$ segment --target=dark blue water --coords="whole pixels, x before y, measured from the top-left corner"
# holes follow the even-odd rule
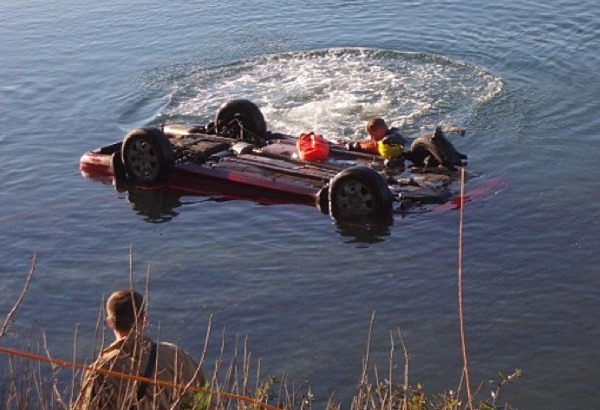
[[[411,378],[434,392],[457,387],[461,368],[456,295],[458,212],[409,215],[380,232],[342,230],[314,209],[295,205],[263,206],[247,201],[216,202],[202,197],[163,198],[158,212],[134,194],[84,180],[77,169],[80,155],[89,149],[118,140],[131,128],[168,120],[205,124],[224,100],[247,97],[261,105],[270,128],[293,133],[314,129],[330,137],[359,137],[364,120],[379,113],[410,134],[447,121],[468,129],[468,135],[454,143],[470,157],[470,168],[482,181],[500,177],[509,187],[465,209],[464,244],[464,298],[471,376],[488,391],[487,380],[521,367],[527,375],[503,391],[504,399],[521,408],[595,408],[598,382],[600,285],[599,178],[600,9],[594,1],[489,2],[273,1],[86,2],[74,0],[52,2],[7,0],[3,3],[0,21],[0,119],[0,250],[0,312],[7,312],[19,292],[33,253],[37,253],[36,275],[17,318],[18,328],[44,328],[50,349],[57,357],[71,358],[74,328],[79,323],[79,356],[90,356],[95,322],[102,296],[129,283],[129,248],[133,248],[135,280],[141,285],[148,270],[153,330],[195,352],[201,349],[209,316],[220,333],[247,335],[254,358],[262,357],[262,372],[310,382],[321,404],[335,391],[334,398],[348,403],[358,379],[371,313],[377,314],[372,350],[380,369],[387,366],[390,332],[400,328],[410,354]],[[219,336],[208,350],[212,358],[218,354]]]

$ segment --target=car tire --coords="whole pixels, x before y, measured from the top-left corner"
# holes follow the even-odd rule
[[[458,152],[451,142],[440,132],[423,135],[418,137],[412,142],[409,156],[413,165],[421,167],[427,165],[430,167],[441,166],[449,168],[462,165],[463,161],[466,157]]]
[[[165,183],[167,178],[168,169],[174,161],[174,154],[173,147],[168,138],[162,131],[156,128],[139,128],[131,131],[124,138],[121,150],[121,159],[129,182],[136,185],[153,186],[159,185]]]
[[[111,155],[110,160],[111,161],[110,166],[112,170],[114,178],[117,183],[123,183],[126,179],[126,173],[124,165],[122,161],[121,154],[120,152],[116,152]]]
[[[319,190],[316,196],[315,200],[315,204],[318,210],[325,215],[329,215],[329,185],[325,185],[324,187]]]
[[[391,192],[384,178],[372,168],[364,166],[358,166],[349,168],[341,172],[332,179],[329,188],[329,214],[337,221],[363,220],[380,221],[388,218],[391,212],[393,199]]]
[[[266,123],[263,115],[259,108],[251,101],[243,99],[235,99],[227,102],[220,107],[215,117],[216,133],[220,135],[235,138],[240,138],[240,123],[243,130],[242,139],[246,140],[253,143],[260,143],[264,142],[267,131]]]

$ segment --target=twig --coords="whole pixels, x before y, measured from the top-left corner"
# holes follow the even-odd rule
[[[460,196],[459,229],[458,258],[458,308],[461,343],[463,362],[463,371],[465,378],[465,383],[467,395],[468,406],[470,410],[473,410],[473,402],[471,393],[466,344],[464,326],[463,304],[462,293],[462,272],[463,246],[464,205],[465,203],[464,198],[465,168],[461,166],[461,189]]]
[[[402,410],[408,410],[408,401],[409,379],[409,358],[406,346],[400,330],[398,328],[398,334],[402,345],[404,357],[404,390],[403,399]]]
[[[0,331],[0,339],[4,336],[8,330],[11,322],[20,304],[24,298],[27,291],[32,278],[33,274],[35,270],[36,258],[36,253],[34,252],[30,269],[23,288],[16,302],[8,314]]]
[[[365,351],[365,355],[363,365],[363,370],[362,379],[364,380],[367,378],[369,362],[370,358],[370,352],[371,338],[373,330],[375,317],[375,312],[373,312],[371,316],[368,336],[367,343]]]
[[[104,311],[105,301],[104,297],[102,297],[98,315],[97,318],[94,333],[93,345],[91,355],[93,357],[95,357],[98,346],[97,345],[101,328],[102,330],[101,348],[105,345],[106,337],[105,316]]]
[[[204,347],[200,357],[199,366],[202,367],[205,361],[205,357],[206,355],[209,342],[211,336],[212,328],[212,320],[213,316],[212,313],[209,317],[206,333]]]
[[[132,245],[130,242],[129,249],[129,272],[130,284],[130,288],[133,289],[134,285],[133,263],[133,252]]]
[[[67,406],[62,399],[62,398],[57,386],[56,381],[59,370],[59,366],[55,365],[56,364],[51,364],[51,373],[50,373],[52,377],[51,382],[51,388],[53,393],[53,397],[55,397],[59,404],[63,406],[61,407],[67,409]],[[52,356],[49,350],[47,343],[46,333],[44,331],[42,334],[42,342],[44,350],[48,359],[51,360]],[[41,379],[41,371],[40,373],[40,381]],[[75,369],[72,370],[75,371]]]
[[[74,334],[73,351],[73,355],[72,360],[75,364],[77,361],[77,357],[78,335],[78,325],[76,325],[75,328]],[[69,397],[69,403],[72,403],[74,398],[75,385],[75,381],[77,373],[76,369],[72,368],[72,376],[70,392]]]
[[[393,383],[392,379],[393,373],[393,359],[394,355],[395,345],[393,334],[394,333],[390,331],[390,347],[389,368],[388,383],[389,387],[388,392],[389,397],[388,406],[388,410],[392,410],[392,405],[393,399],[392,401],[393,393]]]

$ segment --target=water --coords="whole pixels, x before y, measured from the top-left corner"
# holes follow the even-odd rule
[[[600,14],[596,2],[475,2],[295,1],[217,2],[181,1],[168,3],[5,1],[0,24],[1,81],[0,220],[0,311],[7,312],[19,292],[34,251],[37,255],[36,275],[16,320],[19,329],[44,328],[52,354],[69,359],[75,325],[79,324],[80,356],[90,355],[93,329],[102,296],[129,283],[128,256],[131,245],[138,284],[149,270],[153,330],[195,352],[200,349],[209,317],[231,337],[247,334],[253,357],[262,357],[262,372],[310,381],[320,404],[332,393],[347,404],[358,378],[371,314],[377,315],[372,350],[380,368],[387,366],[390,331],[401,330],[411,356],[411,377],[433,392],[457,386],[461,365],[456,307],[457,212],[430,213],[397,218],[388,230],[364,233],[341,229],[314,209],[295,205],[263,206],[247,201],[216,202],[202,197],[167,198],[157,217],[127,193],[81,178],[77,162],[84,151],[120,139],[130,128],[170,120],[205,124],[222,102],[232,98],[247,97],[261,105],[270,128],[294,133],[314,129],[329,137],[359,137],[364,120],[376,112],[410,134],[446,121],[469,129],[466,137],[454,141],[470,158],[470,169],[483,179],[502,178],[509,188],[464,210],[464,297],[471,376],[475,384],[522,367],[527,375],[503,391],[503,398],[521,408],[595,408],[599,360],[597,312],[600,307],[599,209],[597,96],[600,91]],[[219,343],[215,339],[209,353],[216,356]]]

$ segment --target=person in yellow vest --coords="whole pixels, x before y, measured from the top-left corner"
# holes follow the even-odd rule
[[[208,388],[205,377],[201,368],[191,356],[176,345],[163,342],[157,343],[143,333],[146,319],[146,306],[142,295],[131,289],[121,289],[112,294],[106,304],[106,322],[115,334],[115,342],[101,352],[99,358],[92,364],[93,368],[141,376],[169,382],[178,387],[167,387],[88,371],[84,374],[81,393],[73,408],[77,410],[156,409],[169,409],[185,400],[189,401],[199,397],[189,392],[192,388]]]
[[[389,158],[397,157],[401,155],[404,149],[404,145],[407,143],[407,139],[401,135],[399,131],[395,128],[389,128],[383,118],[374,115],[365,125],[365,131],[369,134],[369,138],[349,144],[349,149],[355,151],[364,152]]]

